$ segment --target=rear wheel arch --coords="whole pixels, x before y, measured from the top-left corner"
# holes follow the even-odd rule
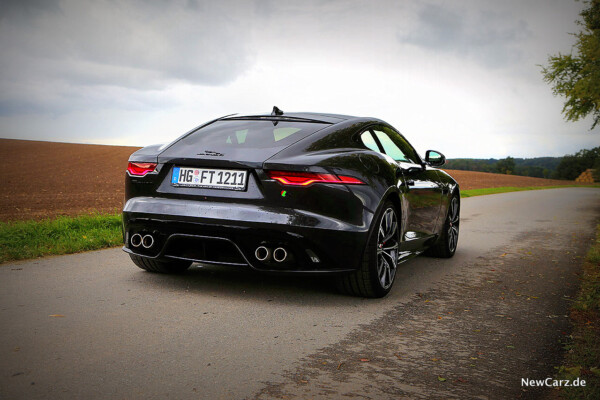
[[[398,227],[400,231],[400,240],[402,240],[404,233],[404,210],[402,205],[401,194],[399,191],[390,191],[387,195],[382,201],[382,205],[389,201],[392,203],[396,211],[398,220]]]
[[[386,198],[383,199],[382,204],[389,200],[394,205],[399,216],[402,215],[402,209],[400,197],[399,192],[394,191],[390,193],[389,193]]]
[[[377,219],[385,205],[388,201],[392,203],[394,207],[398,217],[401,231],[402,233],[402,218],[403,214],[402,203],[400,197],[400,192],[396,190],[392,187],[383,195],[378,205],[373,214],[373,218],[371,220],[369,230],[369,236],[373,230],[378,228],[376,225]],[[367,245],[365,242],[365,247]]]
[[[402,210],[400,192],[391,187],[382,197],[378,205],[373,214],[366,241],[362,250],[363,258],[361,259],[359,269],[352,273],[341,276],[337,279],[337,285],[339,290],[343,293],[359,296],[368,297],[381,297],[386,295],[391,288],[383,289],[370,280],[370,276],[372,272],[367,264],[369,260],[365,259],[374,236],[376,237],[379,226],[381,216],[391,204],[396,214],[399,234],[398,239],[400,240],[403,234],[402,227]]]
[[[389,197],[385,197],[374,216],[372,225],[362,257],[359,268],[351,273],[343,275],[337,278],[338,289],[343,293],[364,297],[377,298],[385,296],[392,288],[396,273],[400,236],[400,224],[396,207]]]

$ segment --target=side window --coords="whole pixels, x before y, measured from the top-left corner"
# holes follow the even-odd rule
[[[421,163],[420,162],[420,158],[416,151],[404,137],[392,129],[388,127],[383,127],[383,129],[393,141],[402,151],[405,155],[406,159],[410,162],[417,164]]]
[[[360,137],[364,145],[368,148],[372,150],[377,152],[381,152],[381,150],[380,149],[369,130],[368,130],[364,132],[363,132]]]
[[[396,161],[411,162],[405,155],[402,151],[392,140],[386,133],[378,129],[374,129],[373,131],[377,137],[384,149],[385,153],[391,157]]]

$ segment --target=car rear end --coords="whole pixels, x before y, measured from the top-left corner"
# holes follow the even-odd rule
[[[250,267],[260,271],[314,273],[351,271],[358,267],[367,236],[371,214],[364,206],[360,196],[354,189],[365,184],[350,172],[344,174],[322,165],[310,165],[301,154],[294,162],[276,164],[277,154],[286,149],[286,154],[297,142],[309,140],[314,133],[337,129],[334,122],[299,119],[233,118],[215,121],[187,135],[165,148],[149,147],[132,154],[126,176],[126,203],[123,210],[124,250],[129,253],[156,260],[182,260]]]

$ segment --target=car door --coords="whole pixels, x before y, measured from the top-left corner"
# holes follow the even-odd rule
[[[420,248],[424,242],[435,234],[440,211],[443,187],[438,182],[438,176],[436,170],[424,165],[414,149],[399,133],[387,126],[375,126],[371,130],[386,154],[393,158],[401,168],[404,186],[403,199],[404,245],[405,250],[412,250]]]

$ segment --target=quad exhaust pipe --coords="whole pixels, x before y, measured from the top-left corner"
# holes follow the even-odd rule
[[[139,233],[135,233],[135,234],[131,236],[130,242],[133,247],[137,248],[141,246],[147,249],[151,248],[154,244],[154,239],[152,235],[148,234],[147,234],[143,236]]]
[[[142,240],[142,244],[144,248],[148,249],[152,247],[154,243],[154,239],[152,235],[148,234],[144,236]]]
[[[143,239],[141,235],[138,233],[137,233],[133,235],[132,236],[130,241],[132,246],[137,248],[138,247],[142,244]]]
[[[255,256],[258,260],[262,262],[269,261],[271,258],[272,254],[271,249],[268,248],[264,246],[260,246],[256,248],[255,252]]]
[[[263,245],[260,246],[255,249],[255,255],[256,259],[262,262],[267,262],[272,259],[276,262],[281,263],[285,261],[288,256],[288,252],[282,247],[277,247],[274,251]]]
[[[273,252],[273,258],[275,261],[280,263],[285,261],[287,258],[288,254],[286,250],[282,247],[277,247]]]

